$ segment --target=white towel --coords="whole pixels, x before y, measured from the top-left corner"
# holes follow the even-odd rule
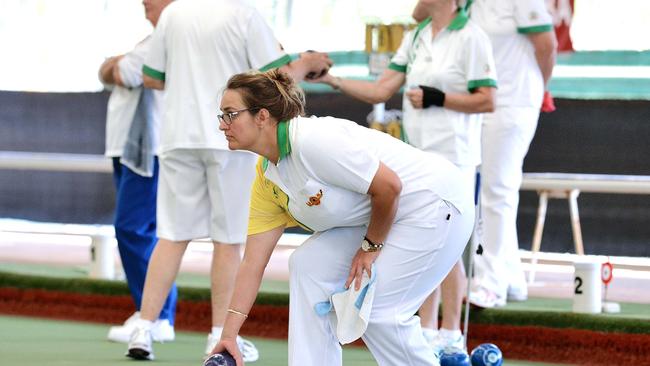
[[[347,290],[343,289],[332,294],[329,300],[316,304],[314,309],[316,313],[322,316],[326,316],[330,311],[334,311],[336,316],[330,318],[336,331],[337,338],[341,344],[347,344],[353,342],[361,337],[365,332],[368,324],[374,298],[376,273],[373,265],[371,269],[372,274],[369,278],[367,272],[363,272],[361,285],[358,291],[354,289],[354,281]]]

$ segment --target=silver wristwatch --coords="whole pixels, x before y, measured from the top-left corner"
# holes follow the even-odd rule
[[[383,246],[383,243],[375,243],[368,239],[368,238],[364,236],[364,238],[361,244],[361,249],[365,252],[376,252],[380,250]]]

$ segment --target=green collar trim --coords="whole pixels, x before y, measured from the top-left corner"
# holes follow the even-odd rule
[[[448,26],[447,29],[452,30],[459,30],[465,27],[469,19],[469,14],[468,16],[467,8],[459,8],[456,16],[451,22]],[[468,2],[468,7],[469,5],[472,2]]]
[[[427,25],[431,23],[432,19],[431,17],[428,17],[417,25],[415,33],[414,32],[413,43],[416,41],[420,33]]]
[[[468,8],[472,1],[468,1],[467,6],[458,8],[456,17],[450,23],[447,28],[449,30],[459,30],[465,27],[469,19]],[[431,23],[432,19],[430,16],[417,25],[416,30],[414,34],[413,41],[415,41],[418,37],[420,32],[427,26]]]
[[[289,121],[282,121],[278,123],[277,132],[277,139],[279,151],[279,157],[278,162],[288,155],[291,151],[291,145],[288,137],[289,133]]]

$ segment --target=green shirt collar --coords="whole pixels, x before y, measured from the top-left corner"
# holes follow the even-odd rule
[[[470,7],[472,1],[471,0],[467,2],[466,7],[462,7],[458,8],[456,17],[451,21],[447,28],[449,30],[459,30],[465,27],[469,19],[468,11],[469,5]],[[421,30],[431,23],[431,17],[425,18],[425,20],[418,24],[415,34],[414,39],[416,39]]]
[[[464,28],[467,23],[469,19],[469,14],[468,16],[467,8],[462,8],[462,7],[458,9],[456,17],[454,18],[448,26],[447,29],[452,30],[459,30]],[[471,2],[469,0],[468,2],[468,7]]]
[[[277,132],[277,139],[279,151],[279,156],[278,163],[291,152],[291,145],[288,137],[289,131],[289,121],[282,121],[278,123]],[[269,162],[268,158],[264,158],[262,163],[263,171],[266,172]]]
[[[277,139],[279,151],[279,157],[278,162],[288,155],[291,151],[291,145],[288,137],[289,133],[289,121],[279,121],[277,129]]]

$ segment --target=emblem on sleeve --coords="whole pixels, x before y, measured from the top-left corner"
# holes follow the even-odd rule
[[[318,190],[320,191],[316,194],[312,196],[310,196],[308,202],[306,202],[307,206],[315,206],[320,205],[320,199],[322,198],[323,194],[322,190]]]
[[[533,11],[532,11],[529,16],[530,20],[537,20],[539,16],[537,12]]]

